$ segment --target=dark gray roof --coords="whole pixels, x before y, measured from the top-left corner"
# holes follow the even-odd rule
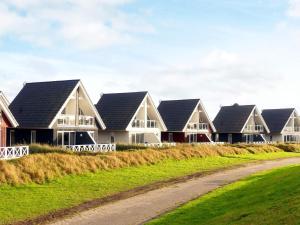
[[[279,133],[281,132],[288,121],[293,112],[294,112],[295,108],[287,108],[285,109],[266,109],[262,111],[262,115],[266,123],[269,128],[271,133]]]
[[[22,89],[10,105],[10,109],[18,122],[20,127],[27,128],[48,128],[50,124],[71,93],[80,80],[69,80],[65,81],[53,81],[47,82],[27,83]]]
[[[255,107],[255,105],[241,105],[235,104],[232,106],[225,106],[221,107],[221,108],[213,122],[218,133],[240,133],[242,129],[246,123],[251,113]]]
[[[103,94],[100,99],[96,105],[98,111],[106,126],[106,130],[125,130],[144,99],[148,92],[131,92],[129,93],[119,93]]]
[[[163,101],[159,104],[158,109],[159,112],[163,120],[167,127],[168,132],[169,131],[182,131],[187,123],[193,112],[195,108],[198,104],[200,100],[201,99],[188,99],[184,100],[177,100]]]

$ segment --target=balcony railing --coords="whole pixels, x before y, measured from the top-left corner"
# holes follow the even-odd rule
[[[75,115],[61,114],[63,115],[60,115],[57,121],[57,125],[60,127],[76,126],[75,125]]]
[[[76,126],[76,119],[75,115],[61,114],[63,115],[60,115],[57,121],[58,128],[59,127],[72,127]],[[81,115],[78,118],[78,126],[87,127],[93,127],[95,124],[95,120],[93,116],[89,116]]]
[[[286,127],[285,130],[287,132],[300,132],[300,127],[296,126],[294,127]]]
[[[95,120],[93,116],[86,116],[80,115],[79,118],[79,126],[87,126],[91,127],[89,126],[94,126],[95,124]]]
[[[145,123],[144,120],[134,120],[132,123],[132,127],[137,128],[144,128],[145,127]]]
[[[132,123],[132,127],[135,128],[145,128],[145,122],[144,120],[134,120]],[[146,128],[157,128],[157,121],[155,120],[147,120],[147,126]]]
[[[205,131],[209,129],[209,125],[206,123],[189,123],[187,127],[187,129],[192,130],[203,130]]]
[[[147,120],[147,128],[157,128],[157,121],[153,120]]]
[[[263,132],[264,130],[264,129],[263,125],[248,125],[245,127],[245,131],[248,132]]]

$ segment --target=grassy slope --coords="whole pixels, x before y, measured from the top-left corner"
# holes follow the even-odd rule
[[[42,185],[34,184],[26,185],[22,185],[15,187],[7,185],[0,187],[0,224],[4,224],[44,214],[54,210],[70,207],[92,199],[107,196],[118,192],[123,191],[154,182],[189,174],[200,171],[206,171],[252,161],[259,159],[271,159],[295,156],[300,155],[296,153],[277,152],[279,153],[253,154],[225,157],[219,157],[196,158],[176,161],[174,160],[167,160],[157,164],[149,166],[131,167],[106,171],[102,171],[95,173],[90,173],[83,175],[66,176]]]
[[[274,170],[267,172],[254,175],[248,178],[212,192],[203,197],[191,202],[160,218],[149,223],[149,225],[157,225],[170,224],[174,225],[195,224],[208,224],[212,225],[231,224],[237,225],[246,224],[266,225],[264,224],[299,224],[300,218],[300,182],[299,178],[300,170],[300,166],[294,166]]]

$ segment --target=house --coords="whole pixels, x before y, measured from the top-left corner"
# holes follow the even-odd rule
[[[12,144],[20,144],[41,143],[53,145],[59,145],[63,146],[72,145],[95,144],[97,139],[98,131],[106,128],[100,116],[95,108],[82,83],[80,80],[66,80],[64,81],[57,81],[30,83],[26,83],[22,89],[10,105],[10,109],[17,120],[19,124],[18,128],[9,129],[9,134],[8,141]]]
[[[216,141],[232,143],[241,143],[266,142],[265,135],[269,133],[269,129],[259,111],[255,105],[241,105],[235,104],[231,106],[222,106],[213,122],[216,128],[217,132],[215,136]]]
[[[267,140],[269,141],[284,142],[300,142],[300,118],[295,108],[287,108],[283,109],[266,109],[262,111],[262,115],[268,126],[270,130],[270,134],[267,135]]]
[[[216,131],[214,126],[212,122],[209,118],[207,113],[200,99],[186,99],[182,100],[175,100],[161,101],[158,108],[159,113],[160,113],[167,128],[167,132],[162,132],[162,142],[186,142],[190,143],[197,142],[211,142],[212,138],[212,133]]]
[[[18,123],[9,109],[9,103],[7,99],[4,94],[0,91],[0,147],[11,146],[10,143],[7,143],[7,134],[8,128],[14,128],[18,126]]]
[[[161,143],[161,131],[166,131],[166,127],[151,97],[148,92],[131,92],[129,93],[117,93],[103,94],[96,106],[99,113],[103,119],[107,129],[99,131],[99,138],[104,141],[114,143],[134,144]]]

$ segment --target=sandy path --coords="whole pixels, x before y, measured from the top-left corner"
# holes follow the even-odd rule
[[[201,196],[215,189],[243,178],[255,173],[258,172],[274,168],[296,164],[300,164],[300,158],[289,158],[273,161],[267,161],[256,164],[250,164],[243,167],[217,172],[213,174],[193,179],[186,182],[173,185],[152,191],[126,199],[111,203],[77,214],[72,217],[61,220],[51,224],[54,225],[129,225],[141,224],[155,217],[175,208],[184,203]]]

